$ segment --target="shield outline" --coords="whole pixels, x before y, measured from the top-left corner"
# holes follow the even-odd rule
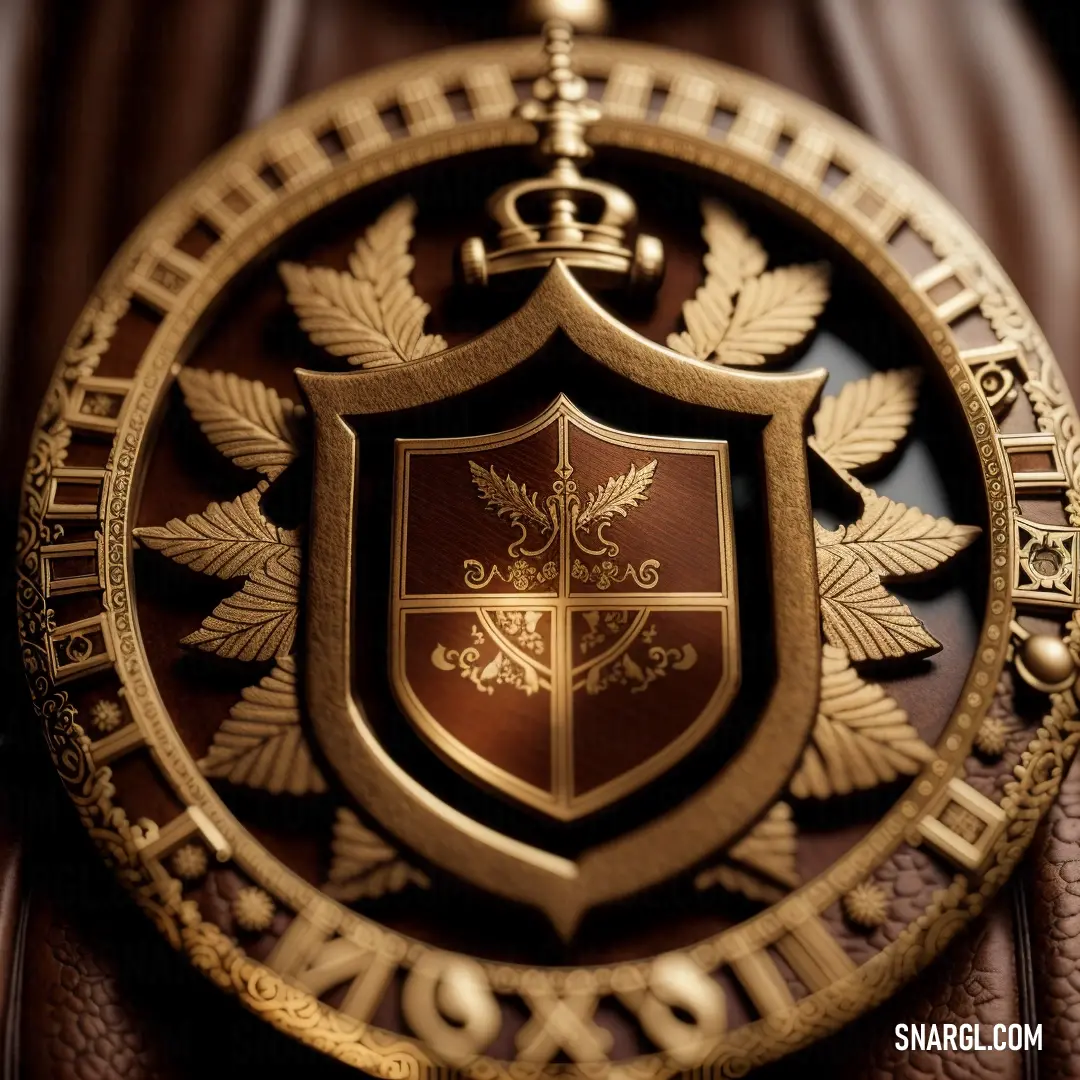
[[[347,373],[295,372],[315,422],[314,468],[308,561],[306,702],[320,745],[334,748],[333,761],[342,780],[368,813],[423,857],[489,892],[543,909],[561,935],[571,936],[587,909],[662,882],[732,842],[768,809],[797,763],[817,712],[821,637],[805,431],[807,417],[828,378],[825,370],[767,375],[694,361],[643,338],[603,310],[557,260],[519,311],[475,339],[411,364]],[[412,777],[380,745],[352,691],[352,589],[339,586],[352,581],[356,525],[355,502],[360,450],[356,433],[344,417],[384,414],[445,400],[487,383],[531,358],[559,330],[586,355],[625,380],[675,399],[720,411],[761,417],[765,483],[777,666],[775,684],[753,732],[733,758],[699,790],[665,815],[585,851],[574,861],[498,832],[442,801]],[[749,778],[745,783],[729,782],[735,774]]]
[[[390,617],[390,673],[398,703],[429,742],[451,764],[506,795],[562,821],[572,821],[607,806],[646,785],[684,757],[716,727],[739,687],[741,674],[730,479],[727,444],[717,441],[660,437],[629,433],[601,424],[583,412],[562,392],[550,406],[515,428],[476,436],[395,440],[395,489],[392,599]],[[554,793],[545,792],[481,757],[450,732],[430,712],[413,688],[406,673],[405,620],[409,609],[418,613],[443,610],[436,602],[448,597],[408,594],[406,587],[406,544],[409,461],[411,453],[436,454],[467,448],[471,453],[511,445],[547,428],[558,417],[563,415],[594,436],[621,447],[708,456],[715,455],[718,504],[718,535],[721,541],[723,594],[710,605],[689,593],[683,605],[669,602],[676,595],[663,592],[605,594],[599,601],[622,599],[628,607],[654,608],[706,607],[721,614],[724,638],[724,671],[706,706],[685,730],[662,749],[618,776],[562,804]],[[479,619],[486,620],[484,607],[550,606],[553,616],[560,608],[558,594],[507,594],[514,604],[486,603],[484,594],[453,594],[453,599],[472,598]],[[577,605],[567,596],[563,608],[589,607],[579,596]],[[406,606],[407,600],[428,600],[428,604]],[[572,738],[572,717],[569,729],[559,733],[566,739]],[[665,598],[662,604],[648,603],[657,596]],[[489,625],[489,635],[499,637]]]

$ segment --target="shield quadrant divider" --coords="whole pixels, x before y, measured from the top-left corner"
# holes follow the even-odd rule
[[[739,684],[739,646],[727,445],[722,442],[664,439],[624,433],[593,422],[562,395],[538,417],[513,430],[487,436],[437,440],[398,440],[396,447],[396,532],[390,658],[393,683],[401,708],[432,745],[467,775],[560,820],[575,819],[631,793],[677,762],[719,723]]]

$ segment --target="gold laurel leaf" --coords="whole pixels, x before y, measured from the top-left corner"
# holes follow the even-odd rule
[[[767,255],[759,241],[751,235],[745,224],[731,212],[729,208],[715,200],[707,199],[702,204],[703,223],[702,234],[708,249],[704,262],[708,277],[712,279],[732,297],[749,281],[759,276],[767,266]]]
[[[592,523],[600,521],[611,521],[614,513],[626,518],[627,511],[648,499],[647,489],[651,486],[658,462],[654,459],[638,470],[632,463],[628,472],[617,477],[609,478],[605,485],[598,485],[596,492],[590,492],[584,509],[577,520],[577,527],[586,532]]]
[[[868,790],[903,776],[915,775],[936,755],[909,722],[907,714],[879,685],[864,681],[851,666],[849,654],[843,649],[826,643],[823,648],[821,688],[817,717],[811,738],[790,784],[790,792],[797,798],[825,799],[859,790]]]
[[[718,885],[731,893],[740,894],[751,900],[774,904],[802,882],[796,866],[797,830],[789,804],[779,802],[773,806],[745,837],[731,848],[726,859],[715,866],[700,872],[695,879],[695,887],[700,891]]]
[[[836,548],[818,547],[819,587],[823,629],[826,640],[831,644],[846,649],[854,661],[906,656],[922,657],[940,650],[941,646],[902,602],[883,587],[877,573],[859,558],[834,554]]]
[[[797,830],[789,804],[778,801],[745,837],[732,847],[728,853],[729,858],[792,889],[802,883],[796,867]]]
[[[241,693],[242,700],[230,708],[230,714],[215,734],[206,757],[199,761],[199,767],[205,777],[227,780],[234,784],[265,790],[273,794],[302,795],[327,791],[326,782],[314,761],[302,726],[297,692],[295,659],[290,656],[279,656],[272,671],[255,686],[245,688]]]
[[[894,577],[924,574],[936,568],[972,543],[981,533],[978,527],[957,525],[947,518],[939,518],[868,491],[864,494],[864,512],[856,522],[830,532],[816,524],[816,541],[819,549],[827,547],[837,554],[853,554],[880,576]]]
[[[706,283],[698,288],[694,298],[684,304],[683,316],[687,329],[682,332],[672,332],[666,342],[671,349],[699,360],[707,360],[714,355],[728,327],[733,306],[731,299],[721,290],[712,288]]]
[[[212,503],[201,513],[190,514],[186,519],[173,518],[165,526],[137,528],[133,531],[140,544],[198,572],[225,579],[251,574],[273,557],[299,545],[298,532],[280,528],[272,524],[261,511],[260,502],[265,483],[227,503]]]
[[[210,615],[203,620],[201,628],[180,642],[226,658],[248,661],[261,661],[291,653],[297,624],[300,578],[300,558],[297,550],[290,549],[283,553],[275,555],[252,573],[241,590],[222,600]]]
[[[757,366],[767,363],[769,357],[781,354],[801,342],[812,330],[829,297],[829,271],[825,262],[785,267],[764,273],[748,281],[740,293],[728,327],[715,351],[716,363],[732,366]]]
[[[273,480],[298,456],[295,420],[300,410],[293,403],[259,381],[243,379],[232,373],[184,368],[178,375],[178,382],[190,413],[212,445],[240,467],[257,470]]]
[[[511,522],[517,522],[523,518],[537,524],[542,531],[548,531],[552,524],[548,516],[537,504],[537,493],[530,494],[524,484],[517,485],[508,474],[503,480],[492,465],[488,471],[471,459],[469,463],[472,480],[488,507],[495,509],[499,518],[506,514]]]
[[[766,252],[744,225],[728,208],[713,200],[705,200],[702,205],[703,223],[702,233],[708,248],[705,258],[706,279],[692,298],[683,304],[683,318],[687,328],[685,332],[669,334],[668,343],[670,348],[700,360],[706,360],[716,352],[727,330],[734,306],[733,299],[747,282],[764,271],[767,260]]]
[[[416,360],[448,347],[442,336],[422,332],[430,307],[415,294],[409,278],[415,263],[408,249],[414,234],[413,221],[417,207],[410,197],[397,201],[381,215],[357,242],[349,261],[349,272],[289,263],[280,264],[279,271],[287,289],[288,298],[311,341],[335,356],[346,357],[349,364],[369,368],[385,366]]]
[[[876,463],[894,451],[906,434],[918,403],[918,388],[922,373],[916,367],[876,373],[868,378],[848,382],[837,395],[824,398],[814,418],[813,445],[835,468],[854,471]]]
[[[334,858],[329,875],[329,881],[340,883],[370,870],[376,865],[389,861],[397,857],[397,851],[374,832],[363,825],[353,811],[343,807],[337,810],[332,847]]]
[[[362,824],[356,814],[346,808],[338,808],[332,844],[332,859],[327,882],[322,888],[328,895],[344,903],[349,903],[361,899],[371,899],[400,891],[412,883],[423,889],[430,886],[427,876],[401,859],[395,849]]]

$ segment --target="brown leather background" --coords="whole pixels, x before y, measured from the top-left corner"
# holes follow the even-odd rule
[[[32,418],[67,331],[113,250],[160,197],[230,136],[295,98],[363,69],[445,44],[504,31],[502,4],[485,4],[479,17],[452,5],[360,0],[4,0],[0,12],[18,91],[3,104],[4,186],[0,246],[9,275],[0,301],[2,461],[0,496],[6,535],[13,536],[15,501]],[[688,49],[749,68],[814,99],[856,122],[923,173],[961,210],[993,249],[1037,315],[1074,388],[1080,391],[1080,168],[1074,119],[1049,57],[1023,11],[1004,0],[711,0],[702,3],[616,4],[615,33]],[[5,1059],[8,1076],[78,1078],[345,1074],[269,1033],[185,968],[132,909],[99,865],[50,775],[21,687],[11,621],[5,620],[4,672],[15,690],[0,760],[5,825],[0,832],[0,1004],[6,1015]],[[1023,871],[987,915],[913,987],[842,1034],[761,1074],[771,1077],[1061,1077],[1080,1074],[1080,774],[1074,774]],[[922,1021],[1042,1022],[1042,1055],[898,1054],[891,1049],[894,1023]],[[1048,5],[1056,53],[1069,55],[1061,2]],[[29,856],[20,884],[16,835]]]

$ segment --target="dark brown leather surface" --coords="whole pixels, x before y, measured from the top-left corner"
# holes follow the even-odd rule
[[[4,1050],[4,1078],[63,1080],[201,1080],[252,1075],[311,1077],[315,1080],[342,1080],[357,1074],[280,1036],[211,986],[176,955],[147,919],[138,913],[98,857],[54,779],[43,751],[36,745],[25,748],[24,765],[12,786],[24,803],[33,804],[33,818],[27,829],[29,856],[26,864],[20,949],[4,946],[6,965],[21,988],[9,1014]],[[5,906],[0,892],[0,917]]]
[[[25,22],[23,98],[35,117],[18,162],[22,196],[16,221],[2,223],[16,241],[19,282],[2,362],[16,363],[2,407],[4,468],[0,480],[4,519],[11,523],[25,441],[61,342],[108,257],[156,200],[245,123],[303,94],[371,66],[474,35],[477,26],[461,14],[446,23],[446,6],[310,0],[297,27],[274,22],[285,6],[264,0],[194,0],[150,6],[135,0],[106,0],[84,5],[42,0]],[[930,178],[982,233],[1035,311],[1073,386],[1080,391],[1080,245],[1080,166],[1074,122],[1045,57],[1019,12],[1009,3],[963,0],[745,0],[729,3],[631,5],[614,32],[685,48],[751,68],[853,119]],[[0,838],[0,959],[0,983],[0,1003],[8,1017],[8,1076],[71,1078],[230,1076],[262,1069],[268,1075],[338,1076],[348,1073],[271,1035],[178,962],[142,916],[136,915],[97,861],[55,787],[26,707],[15,718],[20,738],[0,750],[20,779],[29,862],[20,888],[13,835]],[[825,1075],[839,1078],[1022,1077],[1080,1076],[1080,774],[1074,772],[1023,872],[981,921],[908,990],[840,1035],[762,1073],[772,1078]],[[899,1054],[891,1049],[895,1022],[1043,1022],[1045,1042],[1037,1062],[1008,1054]],[[285,25],[282,41],[267,31]]]
[[[1023,1022],[1018,1002],[1013,902],[1010,889],[1001,894],[985,917],[960,938],[921,977],[873,1013],[848,1026],[842,1032],[755,1074],[765,1080],[783,1080],[806,1076],[828,1076],[832,1080],[982,1080],[1025,1080],[1021,1059],[1016,1054],[992,1052],[896,1051],[893,1043],[896,1024],[982,1024],[986,1041],[994,1024]]]
[[[1038,845],[1029,862],[1031,880],[1033,964],[1037,973],[1035,992],[1039,1020],[1044,1024],[1044,1048],[1040,1064],[1045,1077],[1080,1077],[1080,771],[1074,768],[1067,779],[1058,801],[1044,824]]]

